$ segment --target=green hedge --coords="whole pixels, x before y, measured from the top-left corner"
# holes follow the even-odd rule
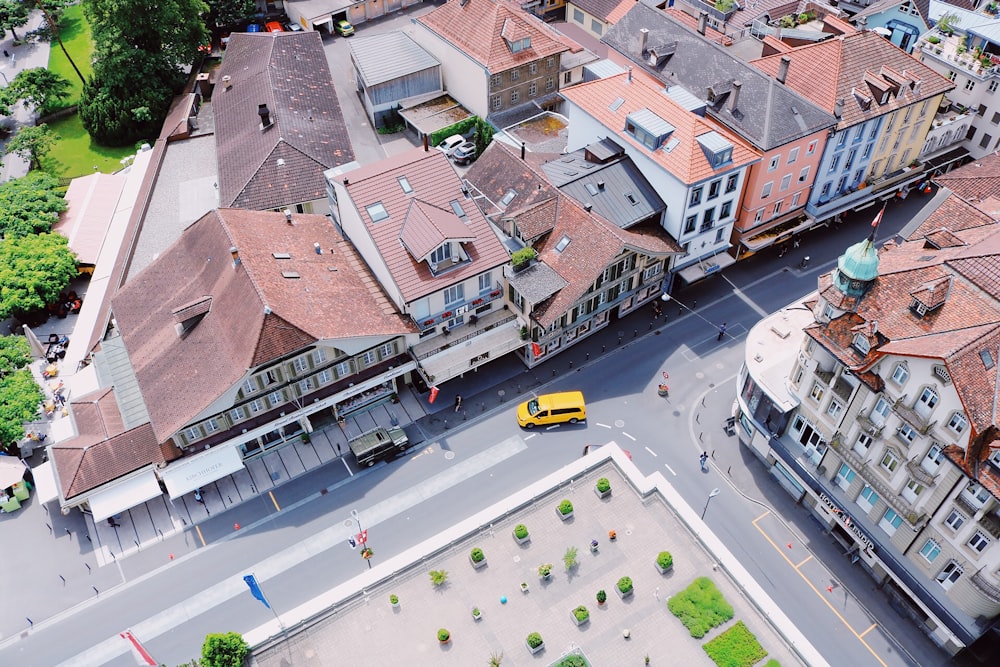
[[[681,593],[670,598],[668,608],[688,629],[692,637],[701,638],[710,630],[733,618],[734,614],[732,606],[728,604],[721,593],[710,579],[702,577],[695,580]]]
[[[703,648],[710,658],[720,667],[750,667],[765,657],[767,653],[759,643],[756,638],[746,627],[743,622],[740,621],[714,639],[704,644]]]
[[[492,140],[495,130],[491,124],[476,116],[472,116],[450,126],[431,133],[428,138],[429,146],[435,146],[448,137],[457,134],[473,138],[477,146],[477,155],[481,155]]]

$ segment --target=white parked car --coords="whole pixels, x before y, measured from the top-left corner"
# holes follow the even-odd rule
[[[446,138],[435,147],[440,150],[450,157],[456,148],[466,141],[462,135],[453,135]]]

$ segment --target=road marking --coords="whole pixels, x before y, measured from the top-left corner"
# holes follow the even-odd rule
[[[648,447],[644,447],[649,453],[655,457],[659,456],[652,450]]]
[[[560,424],[554,424],[547,427],[546,430],[550,430],[555,429],[560,427]]]
[[[535,433],[532,433],[525,436],[524,435],[524,440],[527,440],[535,437],[539,434]]]
[[[667,464],[664,464],[667,469],[669,470],[672,475],[676,476],[676,472]]]
[[[797,569],[801,567],[806,563],[810,561],[813,557],[814,556],[810,555],[794,566]]]
[[[346,460],[347,459],[342,459],[344,465],[346,469],[350,476],[354,476],[354,472],[351,469]]]
[[[598,422],[597,421],[596,425],[602,427],[610,429],[611,427],[610,425]]]
[[[195,529],[198,536],[201,542],[203,547],[206,546],[206,542],[199,525],[195,523]]]
[[[636,438],[625,432],[621,432],[623,433],[621,434],[630,439],[634,442],[636,441]]]
[[[272,491],[269,491],[268,493],[277,511],[281,512],[281,509]]]
[[[734,295],[738,298],[743,301],[749,306],[761,317],[766,317],[769,313],[762,308],[749,298],[745,294],[742,290],[724,276],[723,279],[732,286]]]
[[[772,540],[772,539],[757,523],[759,519],[765,517],[769,512],[751,522],[753,525],[781,556],[789,565],[791,565],[803,580],[823,602],[830,610],[844,625],[869,651],[882,667],[887,667],[887,665],[875,651],[851,625],[844,617],[831,603],[801,571],[797,569],[781,547]]]
[[[877,627],[878,627],[878,624],[872,624],[872,625],[858,636],[863,637],[866,635],[871,631]]]

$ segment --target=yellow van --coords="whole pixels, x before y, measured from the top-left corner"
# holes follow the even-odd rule
[[[557,393],[541,395],[519,405],[517,411],[518,424],[522,427],[530,429],[537,425],[546,425],[564,422],[573,424],[586,419],[586,409],[583,394],[579,391]]]

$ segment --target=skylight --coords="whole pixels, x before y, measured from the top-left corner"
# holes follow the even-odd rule
[[[986,370],[991,369],[995,364],[994,360],[989,350],[984,349],[979,352],[979,354]]]
[[[405,176],[398,177],[398,181],[404,193],[409,194],[413,193],[413,189],[408,180]]]
[[[592,196],[596,196],[599,192],[597,187],[591,183],[587,183],[585,186],[588,192]]]
[[[517,194],[515,190],[509,189],[504,195],[500,201],[500,207],[506,209],[516,196]]]
[[[624,103],[624,99],[618,96],[609,106],[609,110],[613,111],[617,111]]]
[[[377,202],[367,206],[366,210],[372,222],[378,222],[386,219],[390,216],[381,202]]]
[[[563,235],[558,242],[555,247],[555,251],[561,253],[568,246],[571,241],[570,237]]]
[[[460,203],[456,200],[451,200],[450,203],[452,209],[456,216],[462,218],[466,217],[466,213]]]
[[[625,192],[624,196],[629,203],[634,206],[639,204],[639,202],[634,193],[630,192]]]

